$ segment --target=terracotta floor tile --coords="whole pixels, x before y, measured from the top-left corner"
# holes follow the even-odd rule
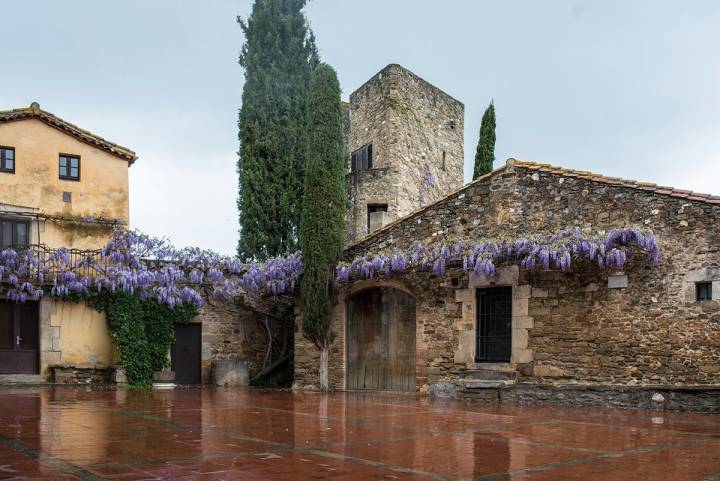
[[[131,481],[150,480],[213,480],[370,481],[475,479],[479,481],[508,478],[532,481],[585,480],[589,481],[700,480],[720,476],[720,415],[585,408],[569,408],[459,403],[401,394],[365,393],[302,393],[255,389],[219,389],[183,388],[167,391],[142,391],[57,387],[53,388],[0,388],[0,479],[75,479],[88,478]]]

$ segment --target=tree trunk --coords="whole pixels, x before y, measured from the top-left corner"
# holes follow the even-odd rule
[[[320,368],[319,375],[320,387],[321,391],[326,392],[329,390],[328,371],[328,348],[324,346],[321,351],[320,362]]]

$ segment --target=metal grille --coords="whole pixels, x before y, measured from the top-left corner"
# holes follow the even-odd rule
[[[476,362],[508,362],[511,356],[512,310],[512,288],[508,287],[480,289],[477,292],[477,335]]]

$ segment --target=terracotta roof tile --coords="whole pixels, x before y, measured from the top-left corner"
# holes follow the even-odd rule
[[[509,159],[507,164],[519,168],[534,170],[539,170],[569,177],[579,178],[596,182],[647,191],[678,198],[686,198],[690,200],[704,202],[712,204],[720,204],[720,196],[715,196],[707,194],[697,193],[693,191],[664,186],[659,186],[654,183],[601,175],[588,171],[571,169],[533,162],[514,159]]]
[[[41,121],[52,127],[62,131],[74,137],[83,142],[97,147],[123,159],[128,161],[130,165],[137,160],[137,156],[135,152],[127,148],[113,142],[107,140],[91,131],[85,130],[49,112],[42,110],[37,103],[33,103],[30,107],[8,110],[0,110],[0,123],[30,119],[36,119]]]

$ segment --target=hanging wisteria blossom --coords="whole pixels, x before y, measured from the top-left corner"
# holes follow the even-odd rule
[[[0,252],[0,284],[9,300],[20,302],[40,299],[46,292],[55,297],[64,298],[72,295],[87,296],[104,291],[137,293],[143,298],[155,300],[170,307],[186,302],[198,307],[203,303],[199,288],[209,286],[215,296],[230,298],[244,294],[256,295],[269,294],[277,295],[294,290],[302,269],[299,254],[269,260],[263,263],[243,264],[238,259],[196,248],[176,249],[166,240],[148,236],[139,232],[116,229],[106,246],[98,251],[81,252],[64,249],[48,249],[41,246],[29,246],[20,250],[6,249]]]
[[[462,266],[463,271],[472,272],[480,276],[487,276],[494,273],[497,265],[504,263],[515,263],[528,270],[556,268],[565,271],[569,270],[574,260],[585,259],[604,269],[622,269],[627,259],[628,249],[636,249],[644,253],[652,266],[660,262],[660,251],[653,231],[635,228],[624,228],[610,231],[605,235],[586,235],[579,229],[568,229],[554,235],[534,236],[515,240],[483,241],[462,240],[453,242],[446,240],[430,245],[415,243],[405,250],[394,249],[357,256],[351,263],[340,263],[336,269],[336,282],[341,283],[352,278],[369,279],[384,277],[396,273],[401,273],[411,268],[430,268],[435,276],[443,276],[449,264],[454,263]]]
[[[149,236],[136,231],[117,229],[105,247],[98,251],[81,252],[32,246],[18,250],[8,249],[0,251],[0,288],[9,300],[18,302],[37,301],[45,294],[60,298],[76,295],[82,297],[105,291],[134,293],[172,307],[186,302],[198,307],[203,303],[201,288],[209,288],[215,298],[231,299],[241,296],[279,295],[294,292],[302,272],[302,259],[299,253],[248,264],[242,263],[235,258],[196,248],[177,249],[165,240]],[[449,264],[461,265],[464,271],[482,275],[491,275],[500,263],[516,263],[525,269],[569,269],[575,260],[584,259],[606,269],[621,269],[626,261],[629,248],[643,251],[652,265],[660,262],[660,252],[654,234],[648,230],[626,228],[611,231],[604,235],[587,236],[578,229],[570,229],[554,235],[536,236],[515,240],[489,241],[443,241],[428,246],[418,242],[405,250],[395,249],[367,254],[357,258],[351,263],[340,263],[336,269],[336,282],[342,282],[352,278],[369,279],[384,277],[414,268],[431,269],[434,275],[443,277]]]

